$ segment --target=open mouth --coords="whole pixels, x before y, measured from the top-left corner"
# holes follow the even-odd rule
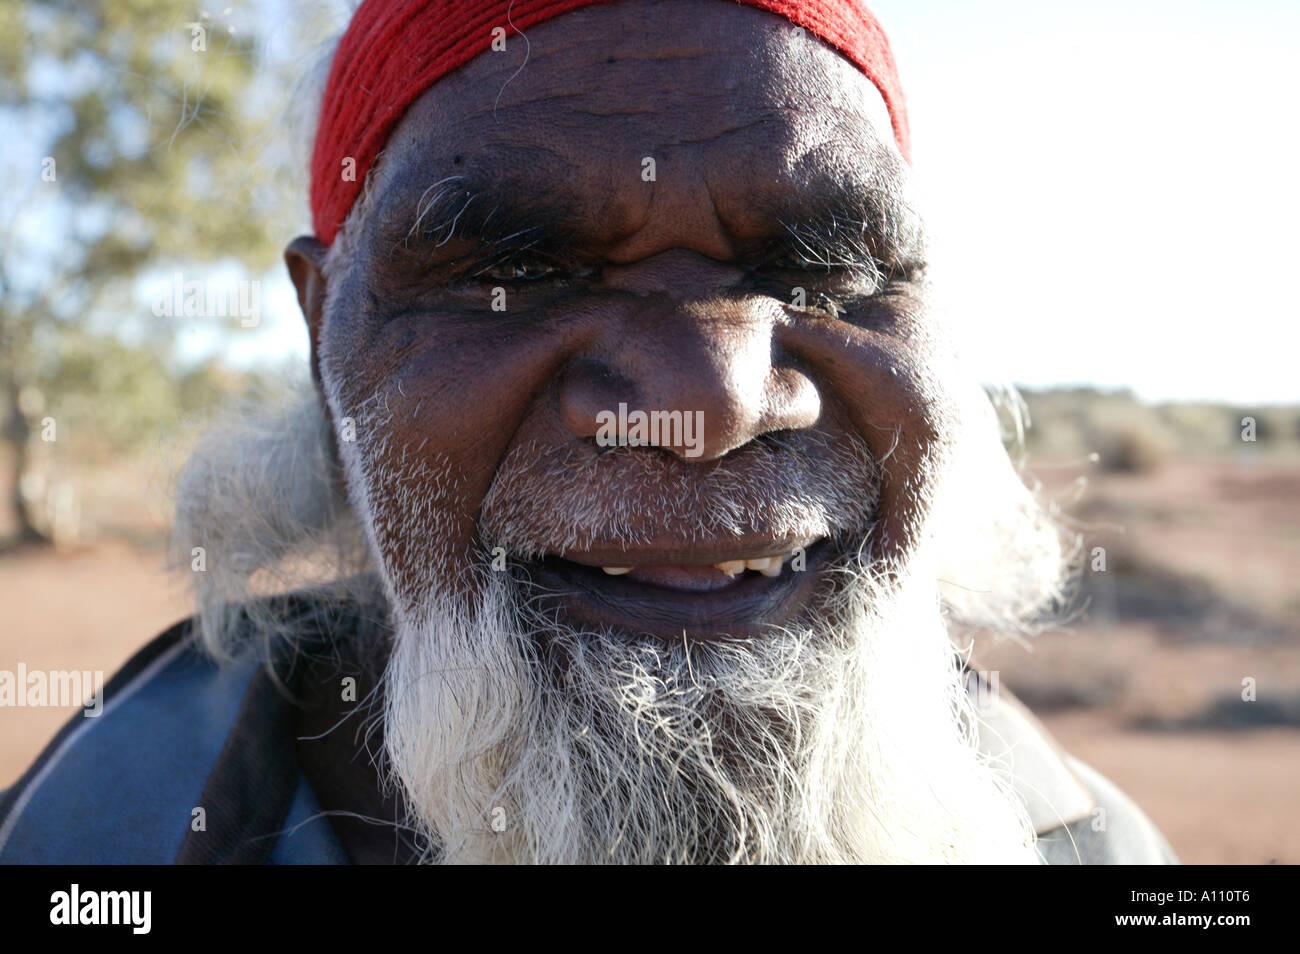
[[[788,541],[750,540],[714,546],[662,547],[623,550],[615,549],[551,554],[526,566],[525,571],[541,602],[556,608],[578,625],[607,625],[673,639],[689,638],[708,639],[751,637],[794,620],[814,595],[829,548],[826,539]]]

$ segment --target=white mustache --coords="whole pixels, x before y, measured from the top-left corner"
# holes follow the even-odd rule
[[[692,542],[724,539],[748,534],[787,538],[817,538],[848,534],[866,535],[872,525],[879,496],[879,466],[864,442],[855,438],[837,443],[814,431],[787,438],[757,441],[709,465],[686,462],[656,449],[625,447],[597,456],[570,446],[546,448],[530,444],[513,450],[503,461],[484,500],[479,520],[483,541],[528,559],[616,540],[629,545],[647,544],[665,537],[684,538]]]

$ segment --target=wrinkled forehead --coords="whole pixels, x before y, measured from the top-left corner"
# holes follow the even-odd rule
[[[647,158],[655,161],[658,177],[684,170],[705,183],[714,203],[729,199],[734,216],[743,217],[746,204],[763,202],[753,189],[782,193],[815,188],[819,180],[832,181],[837,191],[864,191],[903,168],[884,101],[872,82],[830,46],[781,17],[760,10],[713,1],[662,5],[616,4],[579,9],[507,38],[505,51],[488,51],[438,82],[417,101],[394,132],[375,171],[381,218],[406,216],[431,184],[450,176],[489,177],[510,182],[518,191],[548,191],[579,203],[600,205],[620,190],[622,176],[644,177]],[[628,210],[605,207],[597,215],[614,227]]]

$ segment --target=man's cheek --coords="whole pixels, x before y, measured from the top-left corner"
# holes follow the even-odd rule
[[[370,370],[354,366],[342,375],[327,364],[322,367],[322,383],[330,408],[332,425],[349,499],[365,525],[374,555],[384,569],[395,594],[405,602],[425,599],[437,579],[448,579],[464,556],[462,525],[473,508],[464,490],[469,478],[451,457],[432,447],[429,439],[403,424],[402,418],[411,412],[402,407],[402,392],[387,381],[373,386]]]
[[[497,334],[505,326],[442,321],[430,314],[414,325],[405,319],[377,338],[370,353],[388,355],[388,367],[344,365],[348,372],[330,374],[338,383],[339,422],[353,427],[357,450],[352,470],[363,476],[368,508],[373,515],[374,535],[387,564],[411,591],[427,591],[432,578],[458,588],[467,584],[466,572],[476,558],[477,514],[502,458],[568,355],[563,332],[534,325],[529,333]]]
[[[842,406],[856,432],[863,438],[881,465],[881,519],[878,538],[886,556],[903,556],[917,544],[937,476],[945,468],[954,429],[954,406],[942,368],[941,351],[908,339],[829,320],[801,320],[780,330],[780,345],[809,364],[826,398]]]
[[[412,609],[438,593],[460,588],[471,556],[460,529],[474,508],[461,489],[465,481],[452,462],[440,455],[408,456],[394,455],[386,449],[368,458],[361,448],[368,518],[377,550],[397,593]]]

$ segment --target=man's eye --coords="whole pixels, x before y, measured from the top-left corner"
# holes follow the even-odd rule
[[[809,293],[804,307],[824,312],[832,317],[837,318],[847,313],[847,308],[839,299],[833,298],[823,293]]]
[[[528,282],[560,277],[567,274],[566,270],[536,257],[519,257],[491,265],[477,273],[478,277],[489,280],[505,282]]]
[[[793,273],[804,272],[817,272],[826,273],[834,270],[832,266],[822,262],[816,262],[803,257],[787,255],[767,263],[763,267],[764,271]]]
[[[797,308],[821,311],[836,318],[846,314],[848,301],[862,297],[862,290],[852,280],[848,270],[827,268],[811,263],[796,263],[783,261],[754,269],[753,278],[757,287]]]

